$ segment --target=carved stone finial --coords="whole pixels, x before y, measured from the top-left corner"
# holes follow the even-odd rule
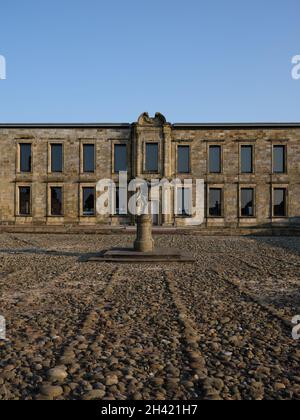
[[[150,115],[146,112],[144,112],[139,118],[138,120],[138,124],[141,125],[146,126],[150,126],[159,127],[164,125],[165,123],[166,125],[166,118],[160,113],[156,113],[154,118],[148,116]]]

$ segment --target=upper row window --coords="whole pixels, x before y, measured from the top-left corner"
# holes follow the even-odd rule
[[[210,173],[221,173],[222,171],[222,165],[221,150],[221,146],[210,146],[209,153],[209,169]]]
[[[93,173],[95,170],[95,145],[93,144],[84,144],[83,147],[83,172],[88,173]]]
[[[20,171],[23,172],[31,172],[32,168],[32,161],[31,144],[27,144],[23,143],[21,144],[20,145]]]
[[[178,153],[177,172],[180,173],[190,173],[190,147],[188,146],[178,146]]]
[[[240,172],[246,174],[250,174],[254,172],[254,147],[251,145],[242,145],[240,151]],[[287,154],[285,145],[273,145],[273,162],[272,169],[274,174],[285,173],[287,172],[286,154]],[[222,173],[222,146],[210,146],[209,151],[209,173]]]
[[[146,155],[145,168],[146,172],[150,172],[157,173],[159,170],[159,147],[157,143],[147,143],[146,146]]]
[[[282,145],[277,145],[273,147],[273,172],[276,173],[285,173],[286,171],[286,146]]]
[[[159,147],[157,143],[146,143],[145,171],[151,173],[157,173],[159,170]],[[273,174],[286,173],[287,168],[286,161],[286,145],[275,145],[273,148]],[[58,173],[63,172],[63,144],[57,143],[50,144],[51,164],[51,172]],[[127,148],[126,144],[117,144],[114,148],[114,172],[127,171]],[[32,145],[28,143],[20,143],[20,172],[29,173],[32,171]],[[190,146],[178,146],[177,169],[177,173],[190,173],[191,169],[190,156]],[[218,174],[222,172],[222,150],[221,146],[210,146],[209,151],[209,172]],[[83,172],[92,174],[95,170],[95,144],[83,144]],[[241,173],[253,173],[253,164],[254,160],[253,155],[254,146],[244,145],[241,148]]]
[[[123,171],[127,171],[127,145],[125,144],[115,144],[114,149],[114,172],[117,173]]]
[[[63,172],[63,145],[61,144],[51,144],[51,172],[55,172],[58,173]]]
[[[241,173],[246,173],[244,174],[251,173],[249,174],[253,173],[253,146],[244,145],[242,146],[241,147]]]

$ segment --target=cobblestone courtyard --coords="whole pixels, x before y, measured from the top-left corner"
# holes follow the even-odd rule
[[[0,399],[250,399],[281,399],[300,398],[300,342],[292,340],[291,318],[300,313],[300,238],[212,238],[196,236],[156,236],[156,244],[161,247],[177,247],[189,252],[197,258],[195,264],[179,265],[115,265],[84,262],[84,257],[91,253],[117,246],[129,246],[134,236],[62,235],[41,235],[1,234],[0,241],[0,314],[7,319],[7,341],[0,341]]]

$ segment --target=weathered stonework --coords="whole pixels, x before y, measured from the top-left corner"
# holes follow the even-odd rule
[[[96,186],[97,181],[104,178],[111,178],[117,181],[118,175],[113,172],[114,144],[127,144],[128,172],[131,178],[140,177],[150,180],[160,178],[183,178],[204,179],[207,194],[209,187],[223,188],[223,217],[209,217],[207,199],[205,205],[205,219],[201,229],[221,228],[232,228],[280,226],[300,226],[300,124],[225,124],[221,125],[195,124],[169,124],[160,113],[153,118],[143,113],[135,124],[20,125],[0,125],[0,226],[66,226],[83,226],[92,227],[106,225],[117,226],[121,224],[130,225],[135,220],[130,216],[122,216],[104,217],[100,215],[89,217],[83,215],[81,209],[81,188],[85,186]],[[247,218],[240,216],[240,191],[241,187],[250,187],[255,189],[255,217]],[[283,218],[274,218],[272,212],[272,190],[277,187],[287,188],[287,215]],[[145,173],[145,145],[149,142],[159,143],[159,174]],[[287,172],[282,174],[272,174],[272,145],[285,145],[287,152]],[[49,165],[49,146],[53,143],[63,143],[64,165],[63,173],[53,174]],[[50,186],[61,186],[63,190],[63,215],[59,217],[51,216],[49,209],[49,190]],[[178,145],[191,145],[191,174],[177,174],[177,149]],[[95,173],[82,173],[82,146],[86,143],[95,143],[96,159]],[[254,149],[254,174],[242,174],[240,170],[240,145],[252,145]],[[20,173],[19,168],[18,148],[20,143],[32,143],[32,173]],[[18,214],[18,186],[31,186],[31,216],[23,217]],[[222,172],[218,174],[209,174],[208,163],[208,151],[210,145],[220,145],[222,149]],[[187,217],[177,217],[170,215],[158,215],[157,224],[165,226],[187,226]]]

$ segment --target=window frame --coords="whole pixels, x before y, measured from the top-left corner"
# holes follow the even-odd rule
[[[62,140],[58,140],[56,141],[52,141],[48,142],[48,174],[63,174],[65,165],[64,164],[64,158],[65,150],[64,152],[65,145],[63,141]],[[62,170],[60,171],[52,171],[52,146],[55,145],[61,145],[62,147]]]
[[[193,187],[191,186],[187,186],[181,185],[175,187],[175,191],[174,197],[175,195],[174,205],[174,209],[175,217],[178,218],[185,218],[183,219],[192,218],[193,216]],[[191,199],[191,203],[190,201],[191,207],[192,214],[184,213],[178,213],[178,190],[188,190],[190,191]],[[184,196],[180,196],[182,197],[182,203],[180,204],[183,204]]]
[[[47,186],[47,217],[52,218],[63,218],[64,216],[65,205],[64,204],[64,199],[65,195],[64,186],[62,183],[48,183]],[[60,215],[53,215],[52,212],[52,193],[51,195],[52,188],[61,188],[62,190],[62,214]]]
[[[255,145],[247,143],[241,143],[239,147],[239,161],[240,159],[239,171],[241,175],[248,175],[255,174],[255,160],[256,162],[255,155]],[[247,148],[251,148],[252,151],[251,156],[252,161],[251,163],[252,168],[251,172],[244,172],[242,169],[242,149],[247,147]]]
[[[223,145],[222,145],[214,143],[208,145],[208,174],[214,175],[218,175],[223,174]],[[220,152],[220,171],[212,171],[211,168],[211,152],[212,148],[219,148]]]
[[[127,189],[127,212],[126,214],[121,214],[120,211],[120,206],[118,210],[117,207],[117,195],[120,190],[121,189],[122,189],[126,190],[126,188],[122,187],[120,189],[120,185],[118,184],[116,184],[114,189],[113,187],[112,191],[113,195],[111,199],[112,201],[112,205],[114,212],[115,213],[111,216],[113,217],[122,218],[126,217],[125,218],[130,216],[130,214],[128,206],[130,197]]]
[[[256,212],[256,197],[257,191],[256,186],[250,185],[240,185],[239,192],[239,218],[242,219],[254,219],[257,217]],[[253,214],[252,216],[242,215],[242,190],[252,190],[253,192]]]
[[[224,186],[216,185],[208,185],[207,192],[207,218],[212,219],[223,219],[224,217]],[[221,215],[219,216],[211,215],[210,212],[210,191],[212,190],[220,190],[221,192]]]
[[[126,168],[127,174],[129,171],[129,157],[128,142],[122,141],[120,142],[113,142],[112,147],[112,173],[116,175],[117,175],[122,171],[116,171],[116,170],[115,151],[117,146],[121,146],[125,148],[126,152]]]
[[[96,195],[97,193],[95,184],[81,184],[80,187],[80,217],[87,218],[92,218],[97,216],[96,201]],[[84,214],[84,189],[94,189],[94,213],[92,214]]]
[[[161,150],[160,142],[156,141],[144,141],[143,146],[143,173],[146,174],[159,174],[161,171]],[[149,145],[156,145],[157,147],[157,170],[153,171],[151,171],[147,170],[146,163],[147,165],[147,146]]]
[[[33,173],[33,142],[31,141],[25,140],[23,141],[18,141],[17,148],[17,166],[16,164],[18,174],[24,174],[24,175]],[[30,171],[22,171],[21,168],[21,146],[23,145],[30,145],[31,149],[31,164]]]
[[[273,143],[272,146],[272,174],[276,176],[277,175],[283,175],[288,174],[288,149],[287,144],[279,143]],[[282,171],[275,171],[274,164],[275,166],[275,148],[279,148],[277,147],[283,148],[284,152],[284,161],[283,159],[284,165],[284,170]]]
[[[284,219],[289,218],[289,201],[288,186],[276,185],[272,185],[272,219]],[[285,192],[285,215],[283,216],[279,216],[275,215],[274,209],[275,205],[275,190],[284,190]]]
[[[94,140],[83,140],[85,141],[81,141],[80,148],[80,173],[83,175],[95,174],[96,170],[97,159],[96,158],[97,151],[96,148],[96,144]],[[84,150],[85,146],[93,146],[94,150],[94,154],[93,171],[85,171],[84,166]]]
[[[17,184],[16,185],[16,206],[15,211],[16,217],[31,218],[32,216],[32,184],[26,183],[19,183]],[[30,190],[30,209],[28,214],[23,214],[20,212],[21,208],[20,207],[21,203],[20,196],[20,189],[22,188],[29,188]]]
[[[192,172],[192,168],[191,149],[192,149],[190,144],[180,143],[182,144],[177,144],[176,149],[176,173],[180,175],[191,174]],[[187,171],[181,172],[183,171],[179,171],[179,149],[181,148],[188,148],[189,150],[189,161],[188,166],[189,164],[189,170]]]

